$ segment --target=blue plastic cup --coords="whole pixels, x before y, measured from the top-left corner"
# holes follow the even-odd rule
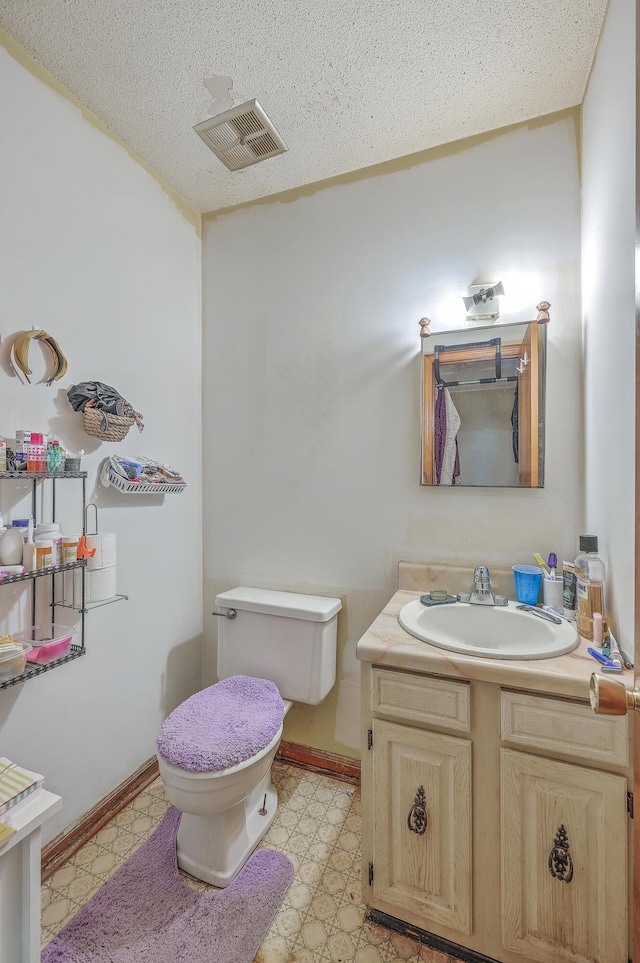
[[[516,598],[519,603],[533,605],[537,604],[541,586],[543,573],[540,567],[528,565],[515,565],[512,567],[514,575],[515,589]]]

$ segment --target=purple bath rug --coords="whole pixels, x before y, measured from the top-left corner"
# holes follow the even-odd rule
[[[195,963],[251,963],[265,936],[293,876],[293,866],[285,856],[272,850],[262,849],[255,851],[233,882],[223,890],[201,893],[190,890],[179,875],[176,860],[176,839],[181,813],[171,806],[153,834],[115,873],[41,953],[41,963]]]

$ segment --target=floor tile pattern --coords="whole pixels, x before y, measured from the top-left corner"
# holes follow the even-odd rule
[[[360,791],[340,781],[276,762],[273,768],[273,780],[279,795],[279,811],[262,844],[286,854],[295,867],[295,877],[255,958],[255,963],[434,963],[458,963],[452,957],[365,921],[360,874]],[[42,886],[42,946],[46,945],[151,833],[166,811],[168,805],[160,778],[156,780],[76,853]],[[185,877],[185,883],[200,891],[212,889],[205,884]]]

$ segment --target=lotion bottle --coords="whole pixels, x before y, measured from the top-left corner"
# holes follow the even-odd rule
[[[12,527],[7,529],[0,539],[0,563],[5,566],[8,565],[14,565],[21,566],[24,543],[22,529]]]
[[[605,610],[604,597],[604,586],[606,571],[605,564],[598,555],[598,537],[591,535],[580,535],[580,553],[575,560],[577,612],[576,624],[579,635],[592,642],[594,638],[594,629],[593,616],[595,612],[604,614]]]

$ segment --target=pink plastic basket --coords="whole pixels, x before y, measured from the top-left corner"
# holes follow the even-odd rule
[[[13,634],[15,638],[32,646],[31,650],[27,654],[27,660],[34,663],[43,663],[62,656],[69,650],[73,636],[73,630],[66,626],[49,625],[45,628],[35,626],[18,633]]]

